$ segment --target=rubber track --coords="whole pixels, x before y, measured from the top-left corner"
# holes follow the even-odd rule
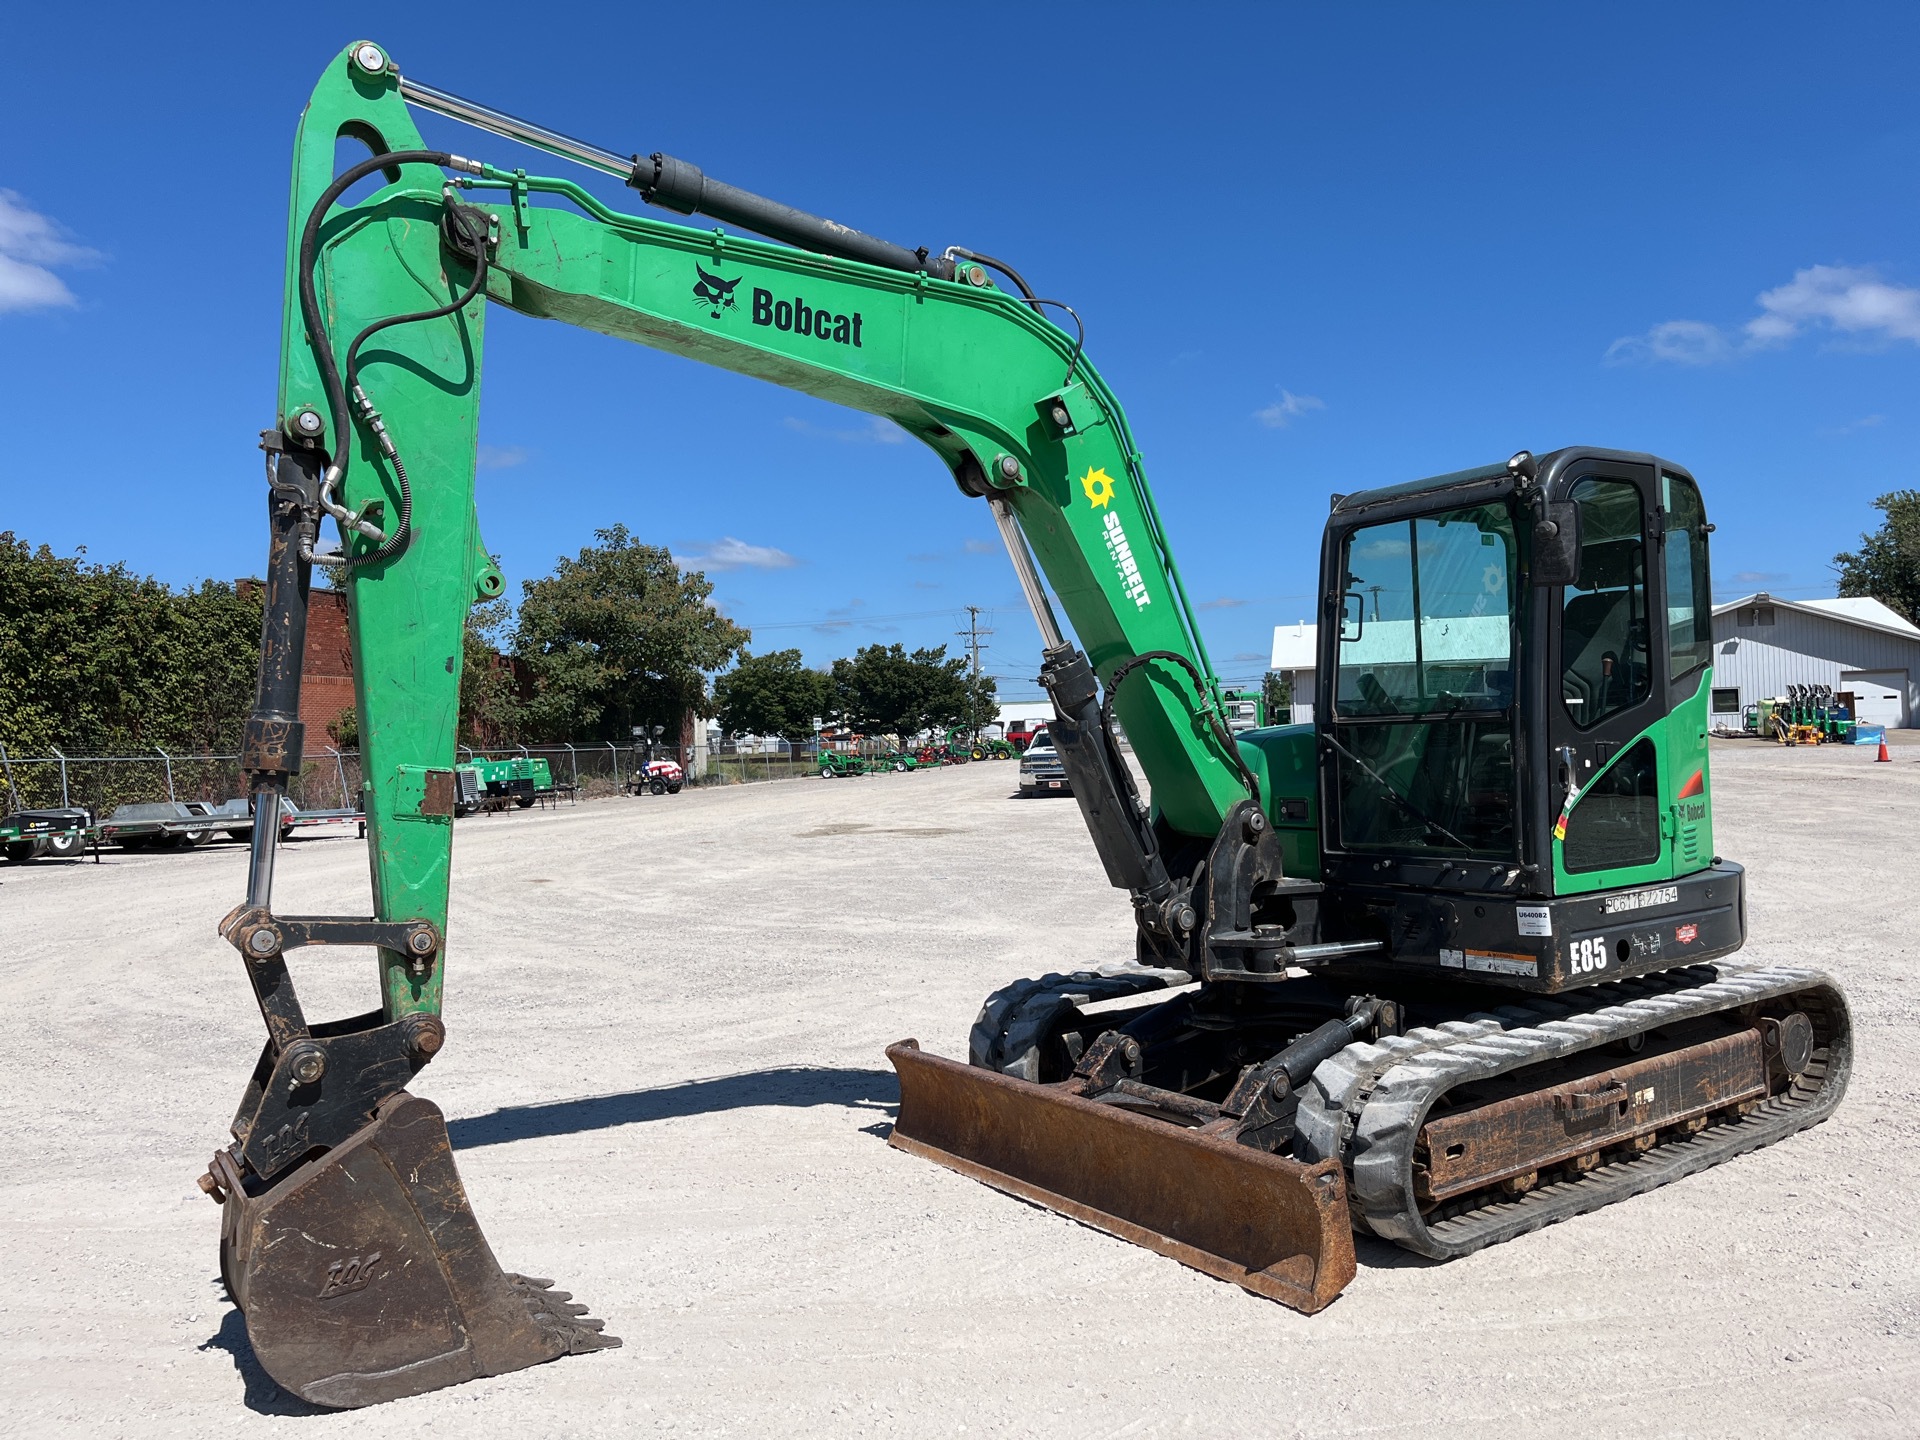
[[[1775,967],[1744,969],[1702,966],[1618,982],[1567,997],[1534,1000],[1373,1043],[1351,1045],[1317,1069],[1301,1096],[1295,1157],[1311,1162],[1338,1153],[1345,1163],[1356,1222],[1410,1250],[1437,1259],[1451,1259],[1646,1191],[1786,1136],[1826,1118],[1843,1094],[1851,1066],[1851,1032],[1846,1003],[1836,984],[1821,972]],[[1660,1143],[1648,1152],[1600,1165],[1585,1175],[1554,1180],[1518,1198],[1444,1207],[1423,1218],[1413,1190],[1412,1171],[1416,1139],[1432,1105],[1450,1089],[1625,1039],[1660,1026],[1790,996],[1814,1023],[1815,1047],[1811,1065],[1789,1088],[1741,1118],[1714,1124],[1695,1135]]]
[[[1070,1009],[1094,1003],[1189,984],[1192,978],[1186,971],[1141,966],[1130,962],[1117,962],[1092,970],[1049,974],[1036,978],[1019,980],[991,994],[983,1004],[970,1033],[970,1063],[1039,1084],[1040,1049],[1058,1020]]]

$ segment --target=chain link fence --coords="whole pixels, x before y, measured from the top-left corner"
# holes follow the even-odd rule
[[[787,741],[722,739],[709,745],[706,762],[706,772],[700,783],[713,784],[751,783],[818,775],[820,743],[817,739],[797,745]]]
[[[99,756],[67,755],[57,750],[48,755],[13,756],[0,745],[0,765],[6,809],[84,806],[102,820],[121,804],[200,801],[216,804],[248,794],[237,754],[178,755],[156,749],[148,753]],[[693,776],[693,757],[672,746],[591,742],[509,746],[483,750],[458,747],[456,761],[463,764],[476,759],[545,758],[557,793],[579,799],[624,792],[649,759],[672,759],[689,771],[689,784],[755,783],[817,774],[819,742],[796,745],[787,742],[724,740],[706,752],[704,774]],[[359,753],[324,747],[306,755],[302,772],[289,786],[293,800],[302,810],[357,809],[362,777]]]

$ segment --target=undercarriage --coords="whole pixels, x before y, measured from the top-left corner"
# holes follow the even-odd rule
[[[1350,1225],[1437,1260],[1451,1259],[1653,1188],[1820,1122],[1839,1102],[1852,1063],[1849,1012],[1836,985],[1817,971],[1717,965],[1668,970],[1544,998],[1416,979],[1389,996],[1356,993],[1330,973],[1261,985],[1202,983],[1147,1001],[1186,976],[1134,966],[1020,982],[988,999],[972,1037],[972,1067],[934,1059],[907,1042],[888,1051],[902,1075],[902,1108],[893,1143],[1132,1239],[1208,1271],[1307,1312],[1323,1307],[1352,1275]],[[1114,1130],[1109,1166],[1076,1165],[1075,1146],[1093,1156],[1106,1129]],[[1261,1161],[1222,1183],[1221,1152]],[[1140,1140],[1143,1122],[1177,1137],[1154,1148]],[[1035,1166],[1062,1173],[1035,1181]]]

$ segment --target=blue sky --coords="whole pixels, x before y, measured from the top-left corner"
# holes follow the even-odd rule
[[[1327,495],[1580,442],[1661,452],[1701,477],[1715,523],[1716,591],[1831,595],[1830,558],[1874,523],[1873,496],[1915,483],[1913,394],[1920,376],[1920,120],[1911,73],[1920,9],[1909,5],[1017,6],[459,6],[139,7],[108,4],[10,16],[10,76],[0,110],[0,529],[179,582],[256,573],[264,552],[257,430],[272,422],[289,144],[313,77],[348,40],[376,38],[416,77],[620,151],[668,150],[719,177],[911,245],[963,245],[1003,256],[1086,317],[1089,352],[1126,404],[1219,670],[1236,679],[1260,673],[1273,625],[1309,616]],[[982,507],[959,496],[933,457],[832,406],[601,337],[507,315],[490,322],[479,491],[484,532],[517,583],[615,521],[703,563],[759,650],[798,645],[816,664],[871,642],[947,643],[979,604],[1004,695],[1029,697],[1039,644]],[[557,165],[427,116],[427,138],[503,164]],[[614,181],[581,175],[616,207],[643,208]]]

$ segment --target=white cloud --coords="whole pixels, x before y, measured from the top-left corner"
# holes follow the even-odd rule
[[[1816,265],[1799,270],[1790,281],[1756,297],[1761,312],[1736,330],[1701,321],[1676,319],[1656,325],[1642,335],[1622,337],[1607,348],[1607,363],[1662,362],[1696,365],[1721,363],[1761,350],[1781,347],[1808,331],[1821,329],[1870,343],[1904,340],[1920,344],[1920,290],[1887,282],[1868,268]]]
[[[1197,608],[1204,610],[1240,608],[1250,602],[1244,599],[1233,597],[1223,597],[1203,602]]]
[[[99,262],[99,252],[70,242],[57,222],[29,207],[17,192],[0,188],[0,312],[73,306],[78,302],[53,267],[82,266]]]
[[[1286,428],[1296,419],[1310,412],[1323,410],[1327,407],[1320,398],[1308,395],[1296,395],[1289,391],[1282,389],[1278,400],[1254,412],[1253,418],[1268,428]]]
[[[1885,423],[1887,417],[1880,413],[1871,413],[1851,422],[1824,431],[1821,433],[1838,436],[1844,436],[1863,430],[1877,427]]]
[[[1920,342],[1920,290],[1883,282],[1876,273],[1865,268],[1815,266],[1799,271],[1791,281],[1758,297],[1764,313],[1748,323],[1746,332],[1756,346],[1783,343],[1806,328],[1823,325],[1844,334]]]
[[[895,445],[905,443],[910,436],[899,425],[884,416],[869,416],[866,424],[852,429],[840,429],[818,426],[797,417],[790,416],[783,421],[787,427],[797,433],[834,440],[842,443]]]
[[[694,549],[685,553],[675,552],[672,558],[681,568],[714,571],[727,571],[746,568],[767,570],[790,568],[798,564],[797,559],[787,552],[773,547],[750,544],[728,535],[714,542],[698,542]]]
[[[962,553],[970,555],[980,555],[997,553],[1001,547],[990,542],[974,538],[967,538],[962,545]]]
[[[531,456],[531,450],[521,446],[497,446],[481,444],[477,449],[476,464],[478,469],[506,469],[516,467],[526,462]]]
[[[1679,320],[1660,323],[1641,336],[1621,337],[1609,346],[1604,359],[1611,364],[1654,361],[1695,365],[1707,365],[1730,359],[1736,353],[1734,345],[1718,327],[1704,322]]]

